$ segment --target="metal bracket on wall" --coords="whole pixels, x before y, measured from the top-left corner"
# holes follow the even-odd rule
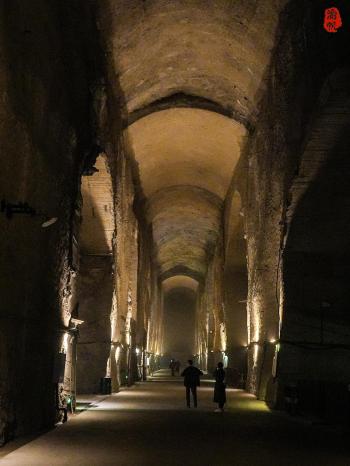
[[[36,211],[33,207],[29,206],[30,205],[26,202],[10,203],[3,199],[2,199],[0,204],[0,208],[1,212],[5,214],[8,219],[12,218],[14,214],[23,214],[33,216],[35,216],[37,212]]]

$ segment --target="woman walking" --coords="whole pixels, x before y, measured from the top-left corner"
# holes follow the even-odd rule
[[[226,402],[226,385],[224,381],[225,379],[225,372],[223,368],[223,363],[219,362],[215,371],[214,372],[213,376],[215,379],[214,393],[214,397],[213,401],[218,404],[218,408],[214,412],[224,412],[224,405]]]

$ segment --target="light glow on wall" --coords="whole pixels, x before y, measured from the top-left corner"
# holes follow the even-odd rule
[[[106,372],[105,376],[106,378],[110,378],[111,376],[111,361],[110,356],[107,361],[106,368]]]
[[[61,353],[67,354],[69,342],[69,334],[70,333],[66,332],[63,334],[61,348]]]
[[[119,345],[118,345],[115,352],[115,360],[117,364],[119,361],[121,349]]]
[[[249,324],[249,326],[251,330],[251,337],[250,341],[252,341],[256,342],[260,340],[260,334],[261,328],[260,324],[261,304],[261,300],[256,296],[252,299],[251,306]]]
[[[129,287],[127,300],[128,304],[127,309],[127,314],[125,324],[125,341],[127,345],[131,345],[131,322],[133,309],[132,302],[132,293],[130,288]]]
[[[259,350],[259,346],[258,343],[254,343],[253,346],[253,365],[256,366],[257,366]]]
[[[225,323],[220,323],[220,339],[221,349],[224,353],[226,351],[227,347],[227,337]]]
[[[251,342],[251,319],[250,317],[251,311],[247,306],[247,333],[248,343],[247,347]]]
[[[278,341],[275,345],[275,351],[272,366],[272,376],[275,377],[277,376],[277,367],[278,353],[280,349],[280,344]]]
[[[110,319],[111,325],[111,340],[113,341],[117,341],[118,339],[118,329],[117,318],[118,314],[117,309],[117,299],[116,292],[114,291],[112,299],[112,307]]]

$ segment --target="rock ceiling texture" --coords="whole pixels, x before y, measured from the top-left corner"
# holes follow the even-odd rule
[[[162,282],[164,294],[174,289],[178,288],[182,288],[184,287],[196,292],[198,288],[198,282],[192,278],[184,275],[173,275]]]
[[[125,106],[124,112],[129,123],[124,135],[128,148],[138,167],[141,187],[147,200],[147,218],[152,225],[155,244],[155,255],[161,278],[166,281],[168,287],[193,287],[189,277],[196,280],[203,279],[221,228],[222,207],[248,128],[254,126],[258,101],[263,90],[264,76],[271,56],[278,16],[286,0],[219,0],[147,0],[109,0],[108,20],[112,34],[111,51],[117,84],[121,90]]]
[[[121,86],[129,113],[145,106],[156,100],[179,92],[206,98],[232,109],[237,116],[243,120],[248,121],[255,109],[263,75],[270,57],[279,10],[285,2],[276,0],[220,0],[179,0],[175,1],[163,0],[113,0],[110,13],[114,32],[114,54]]]
[[[164,188],[177,185],[193,185],[211,192],[223,199],[226,194],[234,169],[239,157],[241,140],[246,131],[242,125],[224,116],[210,111],[186,108],[177,108],[155,112],[133,123],[128,130],[132,150],[139,165],[140,176],[144,192],[147,197]]]
[[[128,127],[128,141],[130,149],[138,165],[141,185],[148,200],[148,219],[152,224],[161,276],[166,277],[173,273],[187,274],[196,278],[204,278],[207,264],[216,242],[220,228],[220,215],[222,204],[229,186],[235,166],[239,158],[241,142],[246,130],[241,124],[220,114],[205,110],[189,108],[176,108],[155,112],[138,120]]]

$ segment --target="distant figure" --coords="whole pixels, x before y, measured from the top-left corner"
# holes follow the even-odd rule
[[[186,397],[187,407],[190,408],[190,392],[192,392],[193,401],[195,409],[197,406],[197,386],[200,386],[200,377],[204,373],[197,368],[193,366],[193,360],[188,360],[189,365],[181,374],[184,378],[184,385],[186,388]]]
[[[171,359],[169,366],[169,367],[171,370],[171,375],[174,376],[175,374],[176,363],[174,359]]]
[[[175,363],[175,370],[178,376],[179,374],[180,376],[180,368],[181,364],[179,360],[178,359]]]
[[[218,404],[218,408],[214,412],[224,412],[224,405],[226,402],[226,385],[224,381],[225,379],[225,372],[223,368],[223,363],[219,362],[215,371],[214,370],[213,376],[215,379],[214,393],[214,397],[213,401]]]

